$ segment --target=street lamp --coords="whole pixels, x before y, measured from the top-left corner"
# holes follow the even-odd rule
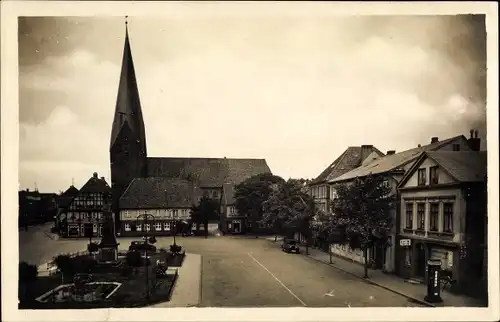
[[[174,209],[173,211],[172,218],[172,222],[173,240],[173,244],[176,245],[176,241],[177,225],[177,220],[176,222],[177,216],[177,210]],[[165,204],[166,210],[167,212],[168,199],[167,190],[164,190],[165,198]]]
[[[152,227],[149,224],[150,220],[154,225],[155,221],[155,217],[154,216],[150,214],[144,213],[137,216],[136,223],[141,224],[139,223],[141,220],[144,226],[145,234],[144,242],[145,248],[145,259],[146,281],[147,291],[146,296],[149,301],[150,295],[149,271],[148,262],[148,238],[149,230],[152,230],[151,229],[146,229],[147,225],[150,228]]]

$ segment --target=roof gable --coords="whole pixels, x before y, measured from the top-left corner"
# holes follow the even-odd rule
[[[362,156],[362,148],[359,146],[353,146],[349,147],[317,177],[313,180],[312,180],[311,184],[316,184],[332,180],[356,168],[362,164],[363,160],[361,160]],[[384,156],[384,154],[374,147],[372,147],[371,152],[368,156],[373,156],[374,153],[380,156]]]
[[[448,139],[424,146],[419,147],[393,154],[385,156],[361,166],[338,177],[330,181],[331,183],[351,180],[357,177],[363,177],[372,174],[379,174],[388,172],[399,169],[408,164],[415,161],[418,156],[423,152],[428,151],[434,151],[442,149],[461,140],[461,145],[466,145],[467,141],[463,135],[459,135]]]
[[[417,169],[424,168],[429,168],[436,165],[439,166],[439,184],[474,182],[483,182],[487,173],[487,156],[486,151],[430,151],[422,153],[402,179],[399,185],[400,188],[410,186],[415,186],[417,173]]]

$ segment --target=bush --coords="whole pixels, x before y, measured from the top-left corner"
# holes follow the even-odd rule
[[[74,268],[72,259],[69,255],[65,254],[61,254],[61,255],[56,256],[53,261],[56,266],[57,266],[58,270],[62,273],[63,277],[67,276],[71,276],[74,272]]]
[[[97,264],[96,260],[88,256],[82,255],[84,256],[79,256],[72,258],[71,259],[72,264],[73,268],[73,272],[78,273],[91,273],[95,268]]]
[[[155,237],[156,236],[151,236],[153,237],[149,237],[149,243],[151,244],[155,244],[157,241]]]
[[[142,257],[140,252],[138,251],[128,251],[126,255],[126,262],[129,267],[137,267],[142,266]]]
[[[38,274],[38,269],[36,265],[33,265],[23,261],[19,263],[19,282],[24,284],[28,284],[32,283],[37,280]]]
[[[171,246],[170,244],[170,251],[175,254],[181,253],[180,252],[182,248],[181,246],[176,244],[172,244]]]
[[[93,242],[92,242],[88,244],[87,247],[88,252],[91,253],[97,252],[99,249],[98,244]]]

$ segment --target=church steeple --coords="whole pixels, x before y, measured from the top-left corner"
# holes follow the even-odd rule
[[[115,112],[111,133],[110,148],[111,182],[112,194],[112,207],[115,217],[117,228],[120,224],[119,213],[119,200],[123,193],[134,178],[147,177],[147,155],[145,129],[141,107],[133,60],[131,50],[127,25],[126,24],[124,49]]]
[[[110,147],[111,151],[124,125],[127,123],[134,136],[134,140],[139,144],[141,151],[145,157],[147,154],[145,129],[140,100],[135,71],[130,45],[128,29],[128,22],[126,19],[125,26],[125,38],[124,47],[119,85],[111,136]]]

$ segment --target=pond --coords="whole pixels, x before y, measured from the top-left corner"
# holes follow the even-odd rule
[[[84,284],[80,287],[75,287],[75,284],[68,284],[60,285],[37,298],[36,301],[44,303],[49,302],[93,302],[107,299],[115,293],[122,284],[117,282],[92,282]]]

